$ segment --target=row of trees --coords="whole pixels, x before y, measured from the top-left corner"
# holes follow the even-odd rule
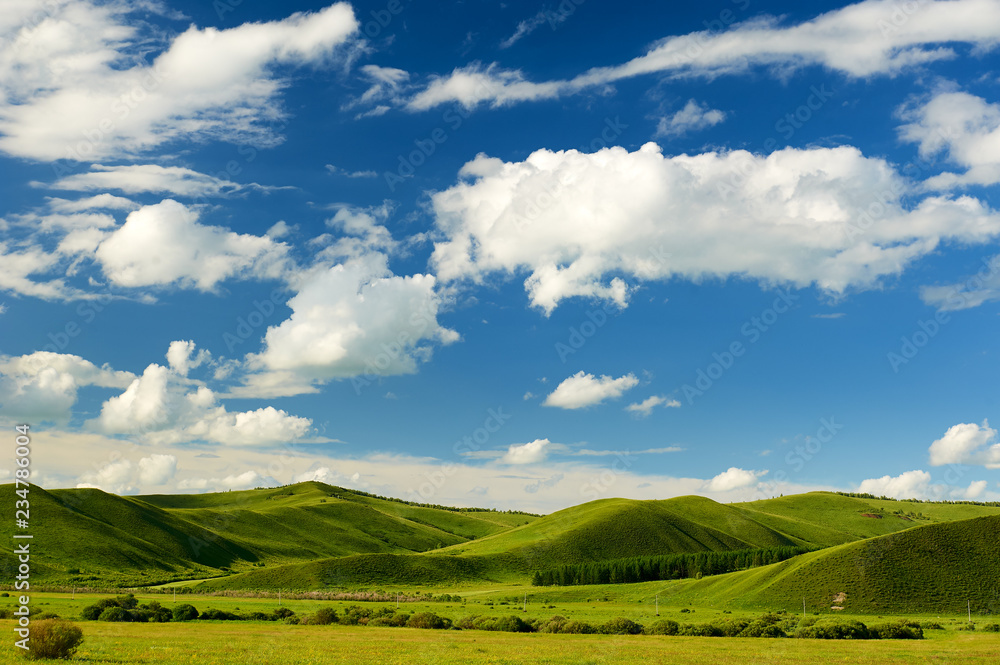
[[[668,580],[719,574],[776,563],[809,551],[802,547],[781,546],[777,547],[728,551],[688,553],[639,557],[566,565],[548,570],[534,572],[532,582],[535,586],[633,583],[638,582]]]
[[[968,505],[995,507],[1000,507],[1000,502],[992,501],[988,501],[984,502],[968,500],[936,500],[912,498],[906,499],[900,499],[883,495],[877,496],[870,493],[848,492],[839,491],[835,493],[847,497],[874,500],[939,504]]]

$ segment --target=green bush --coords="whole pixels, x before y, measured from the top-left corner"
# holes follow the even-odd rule
[[[281,619],[293,616],[295,612],[285,607],[280,607],[274,610],[273,615],[277,618]]]
[[[625,617],[617,617],[608,621],[599,628],[599,632],[603,634],[624,635],[633,635],[642,633],[643,626]]]
[[[60,618],[58,614],[51,612],[40,612],[32,617],[33,620],[58,619]]]
[[[173,610],[172,617],[173,621],[187,621],[197,619],[199,615],[198,610],[193,606],[189,604],[183,604],[176,606]]]
[[[691,636],[716,637],[721,637],[723,634],[719,628],[710,624],[684,624],[679,627],[678,635]]]
[[[128,612],[122,608],[116,605],[104,609],[97,619],[106,622],[128,622],[131,618]]]
[[[546,621],[540,621],[536,627],[536,631],[544,633],[559,633],[563,627],[567,622],[567,618],[557,614]]]
[[[198,618],[200,620],[240,620],[239,615],[221,610],[210,608],[201,613]]]
[[[655,622],[644,629],[644,633],[651,635],[678,635],[679,625],[676,621],[665,619]]]
[[[47,619],[31,623],[31,633],[26,654],[29,659],[66,659],[71,657],[83,641],[83,635],[80,628],[69,622],[57,619]]]
[[[429,612],[423,612],[415,614],[409,618],[406,625],[411,628],[434,629],[446,629],[451,627],[451,620]]]
[[[84,607],[81,613],[82,618],[88,620],[97,620],[103,612],[106,609],[110,607],[121,607],[116,600],[112,598],[99,599],[95,604]]]
[[[776,623],[765,620],[759,619],[749,623],[738,635],[739,637],[760,638],[776,638],[787,637],[786,633]]]
[[[393,613],[390,615],[386,615],[377,617],[370,620],[368,625],[372,626],[395,627],[399,627],[406,626],[409,619],[409,614],[403,613]]]
[[[598,631],[590,624],[580,621],[573,620],[565,623],[561,628],[560,633],[573,634],[592,634]]]
[[[338,617],[336,611],[332,608],[320,608],[303,623],[307,623],[310,625],[328,625],[338,622]]]
[[[869,629],[862,623],[858,621],[821,620],[812,626],[798,629],[794,636],[798,638],[827,639],[869,639],[871,635]]]
[[[352,625],[367,624],[371,616],[371,610],[356,605],[352,605],[345,608],[339,619],[339,623],[345,625]]]
[[[901,620],[896,622],[869,627],[869,629],[872,639],[923,639],[923,631],[919,623],[910,621]]]
[[[982,630],[986,632],[1000,632],[1000,624],[994,623],[990,623],[992,624],[987,624],[983,626]]]
[[[713,625],[720,630],[721,634],[726,637],[733,637],[740,636],[743,632],[751,623],[748,619],[734,619],[733,620],[729,620],[714,622]]]
[[[138,600],[130,593],[125,595],[120,595],[115,598],[116,604],[126,610],[135,609],[138,604]]]

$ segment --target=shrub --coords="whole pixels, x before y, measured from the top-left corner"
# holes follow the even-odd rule
[[[944,627],[939,623],[931,621],[924,621],[919,624],[923,630],[944,630]]]
[[[293,625],[300,624],[301,622],[300,618],[296,616],[288,616],[282,621],[286,624]]]
[[[643,630],[643,626],[625,617],[618,617],[608,621],[600,627],[599,632],[603,634],[624,635],[626,634],[631,635],[640,634]]]
[[[717,627],[710,624],[684,624],[679,627],[678,635],[691,636],[718,637],[722,637],[722,631]]]
[[[47,619],[31,623],[31,634],[28,644],[27,657],[31,659],[65,659],[71,657],[83,641],[83,635],[80,628],[69,622],[57,619]]]
[[[296,613],[288,608],[280,607],[274,610],[273,615],[277,618],[286,618],[294,615]]]
[[[429,612],[423,612],[415,614],[409,618],[406,625],[411,628],[434,629],[446,629],[451,627],[451,621],[448,619]]]
[[[872,639],[923,639],[923,631],[919,624],[915,622],[902,620],[896,622],[874,626],[869,629]]]
[[[337,622],[338,618],[336,611],[332,608],[320,608],[303,623],[307,623],[311,625],[329,625]]]
[[[983,626],[982,630],[986,632],[1000,632],[1000,624],[994,623],[990,623],[992,624],[987,624]]]
[[[350,625],[367,624],[371,616],[371,612],[368,608],[363,608],[357,605],[345,607],[344,614],[339,617],[339,623],[345,625]]]
[[[736,619],[734,620],[729,620],[714,622],[713,625],[720,630],[722,635],[726,637],[733,637],[740,636],[743,631],[749,626],[751,622],[745,619]]]
[[[798,629],[794,636],[799,638],[830,639],[870,639],[870,631],[864,624],[858,621],[843,621],[821,620],[812,626]]]
[[[406,626],[410,617],[409,614],[403,613],[394,613],[391,615],[380,616],[370,620],[369,625],[374,626],[399,627]]]
[[[201,613],[198,617],[201,620],[240,620],[239,615],[221,610],[210,608]]]
[[[598,632],[595,628],[589,624],[581,621],[574,621],[567,621],[562,627],[560,631],[561,633],[574,634],[592,634]]]
[[[199,615],[198,610],[193,606],[189,604],[183,604],[176,606],[173,610],[172,617],[173,621],[187,621],[197,619]]]
[[[120,607],[115,599],[108,598],[98,600],[95,604],[84,607],[81,613],[82,618],[88,620],[97,620],[105,609],[112,607]]]
[[[135,609],[139,603],[132,593],[124,595],[120,595],[115,598],[116,604],[126,610]]]
[[[787,637],[786,633],[775,623],[766,620],[758,619],[748,624],[738,635],[739,637],[762,638],[774,638]]]
[[[548,633],[557,633],[562,632],[562,629],[567,622],[567,618],[561,615],[557,615],[544,622],[540,622],[537,628],[537,632]]]
[[[644,629],[644,633],[651,635],[678,635],[679,625],[676,621],[666,619],[662,619],[652,624]]]
[[[97,619],[106,622],[127,622],[131,618],[128,612],[122,608],[116,605],[104,609]]]
[[[58,619],[60,618],[58,614],[51,612],[42,612],[37,614],[32,617],[33,620]]]

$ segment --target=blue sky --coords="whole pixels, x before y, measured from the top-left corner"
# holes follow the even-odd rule
[[[44,487],[95,486],[118,493],[197,492],[282,484],[311,479],[419,501],[549,511],[603,496],[658,498],[695,493],[730,502],[822,488],[937,499],[1000,500],[996,339],[1000,293],[1000,106],[996,49],[1000,1],[974,0],[798,4],[741,0],[637,7],[595,0],[555,3],[265,2],[23,2],[0,17],[0,421],[33,426],[35,480]]]

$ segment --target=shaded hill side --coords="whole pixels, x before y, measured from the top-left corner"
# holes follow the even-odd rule
[[[311,482],[273,489],[193,495],[156,495],[145,497],[121,497],[95,489],[70,489],[47,491],[32,485],[29,496],[37,554],[33,554],[33,577],[40,582],[95,585],[142,584],[178,579],[210,577],[257,566],[312,561],[363,553],[407,553],[429,551],[532,521],[536,517],[522,514],[437,509],[381,499],[316,482]],[[10,570],[14,560],[8,554],[0,555],[0,567]],[[0,530],[9,537],[13,525],[8,521]],[[5,485],[7,496],[14,496],[14,485]]]
[[[974,613],[1000,613],[1000,558],[997,554],[997,544],[1000,540],[1000,515],[917,527],[901,532],[847,544],[807,554],[764,568],[727,574],[692,582],[669,583],[662,593],[672,603],[694,602],[722,607],[762,607],[801,610],[803,598],[810,609],[827,611],[834,606],[840,606],[846,611],[862,613],[917,612],[956,612],[965,608],[968,599]]]
[[[959,520],[988,515],[1000,515],[1000,507],[945,503],[930,503],[856,498],[827,492],[813,492],[746,503],[735,503],[729,505],[747,517],[777,532],[785,534],[800,544],[812,547],[826,547],[904,530],[920,525]]]
[[[480,556],[505,553],[520,559],[519,570],[533,570],[567,564],[657,554],[745,549],[798,544],[790,538],[756,522],[735,510],[702,497],[682,497],[663,501],[640,501],[621,499],[600,500],[563,510],[507,532],[443,550],[450,554]]]

